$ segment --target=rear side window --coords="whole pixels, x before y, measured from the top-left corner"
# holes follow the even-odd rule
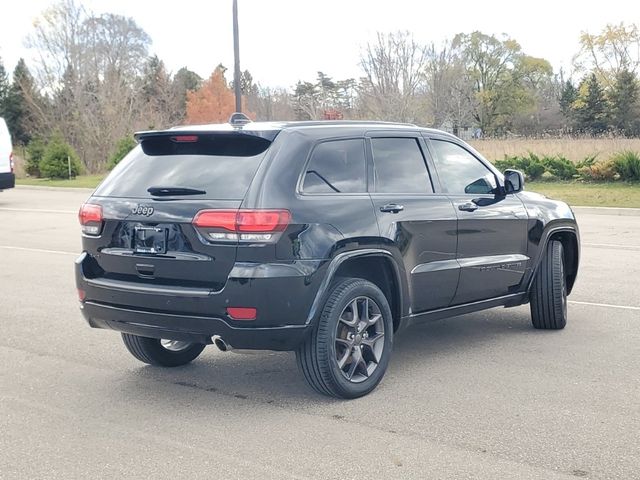
[[[148,152],[157,154],[146,154],[139,145],[121,161],[95,192],[96,196],[139,198],[153,198],[147,190],[151,186],[170,187],[183,187],[200,190],[207,193],[189,196],[195,199],[211,199],[240,200],[244,197],[255,174],[265,154],[265,148],[248,148],[238,143],[234,144],[220,140],[220,148],[216,150],[209,149],[203,154],[198,154],[194,146],[189,147],[193,153],[174,153],[147,148]]]
[[[323,142],[317,145],[313,151],[309,163],[305,172],[302,189],[303,193],[310,194],[337,193],[362,193],[366,191],[366,166],[363,139],[348,139]]]
[[[372,138],[371,140],[375,172],[375,192],[380,193],[429,193],[433,192],[425,161],[417,139],[413,138]]]

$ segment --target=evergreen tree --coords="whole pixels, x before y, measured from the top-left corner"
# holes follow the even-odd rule
[[[565,119],[570,123],[573,123],[574,119],[574,105],[578,97],[579,92],[575,87],[571,81],[567,80],[563,85],[560,95],[559,102],[560,110]]]
[[[13,116],[14,140],[18,143],[25,145],[30,141],[35,130],[37,130],[37,124],[31,112],[35,104],[39,100],[37,92],[34,84],[34,80],[29,71],[23,58],[21,58],[14,69],[13,76],[13,82],[11,86],[13,99]]]
[[[607,106],[605,96],[602,88],[595,74],[593,72],[588,78],[584,80],[580,88],[580,95],[576,102],[576,113],[578,128],[584,132],[594,135],[604,132],[607,128],[607,117],[606,119]]]
[[[616,76],[614,84],[609,94],[610,112],[611,124],[617,131],[625,135],[630,136],[635,135],[640,133],[640,95],[638,81],[634,73],[627,70],[623,70]]]
[[[11,95],[11,86],[2,60],[0,57],[0,117],[4,118],[6,119],[9,115],[10,111]]]

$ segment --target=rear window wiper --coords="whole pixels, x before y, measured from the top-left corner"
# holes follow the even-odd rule
[[[152,186],[147,189],[147,192],[154,196],[161,196],[184,195],[199,195],[206,194],[206,191],[199,189],[188,187],[157,186]]]

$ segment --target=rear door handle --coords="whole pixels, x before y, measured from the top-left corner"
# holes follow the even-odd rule
[[[473,202],[466,202],[466,203],[458,205],[458,209],[462,211],[467,211],[472,212],[478,209],[478,205],[477,205]]]
[[[397,213],[404,210],[404,206],[403,205],[393,204],[388,204],[381,207],[380,206],[380,210],[381,212],[390,213]]]

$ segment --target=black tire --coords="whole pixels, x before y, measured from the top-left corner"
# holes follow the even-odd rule
[[[538,329],[550,329],[555,330],[564,328],[567,321],[567,297],[566,278],[564,270],[564,259],[562,242],[555,240],[549,241],[532,285],[530,299],[531,317],[533,326]]]
[[[187,364],[198,357],[205,347],[205,344],[193,343],[184,343],[177,349],[173,350],[164,346],[160,339],[150,338],[122,333],[122,338],[125,345],[128,350],[134,357],[142,362],[152,365],[166,367],[175,367]]]
[[[324,306],[317,324],[312,333],[296,352],[297,362],[308,383],[319,393],[340,398],[356,398],[368,394],[380,383],[389,363],[393,342],[393,319],[387,298],[376,285],[363,279],[338,279],[334,284]],[[357,318],[353,313],[355,307]]]

